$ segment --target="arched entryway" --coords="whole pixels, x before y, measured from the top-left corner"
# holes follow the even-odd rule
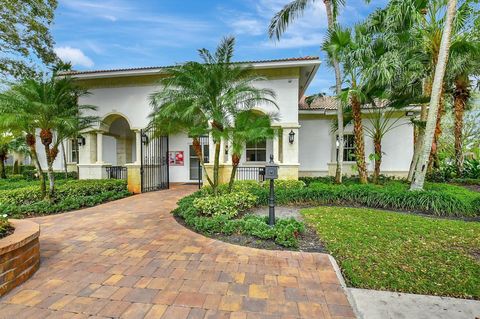
[[[102,153],[104,162],[112,165],[113,166],[124,166],[125,164],[134,163],[137,161],[136,154],[136,139],[135,132],[131,130],[131,128],[126,118],[117,114],[113,114],[106,117],[102,125],[105,131],[103,135],[103,149]]]

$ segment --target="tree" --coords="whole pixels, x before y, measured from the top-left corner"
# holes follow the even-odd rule
[[[355,157],[361,183],[367,183],[368,181],[365,157],[365,150],[364,133],[362,121],[362,106],[366,101],[366,97],[364,91],[366,83],[362,82],[366,79],[361,75],[363,61],[370,59],[371,53],[370,40],[365,33],[363,27],[359,25],[355,28],[353,36],[351,29],[337,26],[333,29],[330,29],[322,48],[331,55],[337,56],[343,65],[344,79],[349,84],[348,88],[342,91],[340,98],[345,105],[349,104],[351,108],[354,129],[355,145]]]
[[[411,190],[423,190],[423,187],[431,149],[434,136],[438,113],[439,105],[441,97],[445,72],[448,60],[453,22],[455,17],[457,2],[456,0],[448,0],[446,19],[443,32],[439,50],[438,59],[435,70],[431,98],[425,131],[425,134],[423,144],[418,163],[416,165],[414,176],[411,185]]]
[[[29,76],[33,76],[36,71],[32,61],[39,60],[47,65],[51,64],[57,60],[55,53],[53,51],[53,40],[49,30],[54,18],[54,12],[57,6],[57,0],[3,0],[0,12],[0,74],[6,76],[10,75],[16,78]]]
[[[301,16],[309,3],[313,4],[316,0],[294,0],[282,8],[271,20],[269,28],[269,34],[270,38],[275,37],[278,41],[288,27],[293,21]],[[339,104],[337,110],[338,132],[337,130],[339,144],[337,156],[336,177],[336,183],[342,183],[343,167],[343,149],[344,145],[343,120],[343,106]],[[345,4],[345,0],[323,0],[327,15],[328,28],[333,30],[338,13],[339,7]],[[334,67],[336,84],[335,86],[337,96],[340,95],[342,88],[342,81],[341,70],[338,58],[335,54],[335,52],[328,52],[331,65]]]
[[[55,188],[53,169],[53,164],[58,154],[58,148],[61,142],[74,130],[78,131],[89,127],[99,119],[94,116],[87,116],[83,112],[96,109],[90,105],[78,105],[77,98],[87,92],[79,88],[70,77],[51,77],[51,79],[45,80],[27,79],[12,87],[0,96],[0,100],[5,104],[0,111],[3,120],[13,125],[18,118],[20,125],[27,134],[27,143],[30,147],[30,152],[36,164],[40,179],[42,175],[35,148],[35,130],[40,130],[40,140],[44,147],[47,165],[47,174],[49,182],[49,190],[46,194],[46,200],[53,200]]]
[[[247,143],[262,141],[273,137],[274,131],[271,126],[271,119],[275,116],[271,115],[257,114],[250,111],[245,111],[237,114],[234,123],[234,127],[230,128],[229,137],[231,150],[232,170],[229,182],[229,192],[231,192],[235,179],[236,174],[241,158],[243,152]]]
[[[221,140],[228,139],[229,128],[234,125],[233,121],[238,113],[250,110],[257,106],[264,104],[276,105],[274,100],[275,94],[272,90],[255,88],[254,82],[266,79],[253,74],[251,67],[247,65],[232,63],[235,41],[234,37],[225,37],[212,55],[208,49],[200,49],[199,54],[204,63],[190,62],[165,70],[168,76],[160,80],[162,90],[154,93],[149,97],[154,110],[150,115],[152,125],[157,125],[160,132],[167,133],[178,131],[188,132],[193,137],[194,149],[204,169],[206,178],[216,196],[219,183],[219,165]],[[211,135],[215,147],[213,169],[213,180],[205,170],[205,165],[198,138],[206,133]]]
[[[2,130],[0,133],[0,179],[5,179],[7,178],[5,168],[5,162],[7,158],[7,156],[11,148],[11,143],[15,141],[15,136],[10,131],[6,130]]]

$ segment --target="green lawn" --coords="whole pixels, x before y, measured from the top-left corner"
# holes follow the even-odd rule
[[[364,208],[320,207],[302,210],[306,222],[315,227],[320,238],[339,263],[348,284],[353,287],[455,297],[480,299],[480,223],[451,220],[437,219],[392,212],[388,212]]]

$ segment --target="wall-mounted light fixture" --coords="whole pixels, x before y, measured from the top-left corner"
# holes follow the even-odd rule
[[[142,144],[147,145],[149,141],[149,139],[147,135],[146,134],[142,132],[141,135]]]
[[[294,131],[292,129],[289,134],[289,143],[292,144],[294,143],[295,135]]]
[[[86,144],[86,139],[81,135],[80,134],[77,138],[77,144],[80,146],[82,146]]]

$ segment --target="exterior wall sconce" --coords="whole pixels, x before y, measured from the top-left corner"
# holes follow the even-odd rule
[[[292,144],[294,143],[295,134],[292,129],[289,134],[289,143]]]
[[[149,141],[149,140],[148,136],[144,133],[142,131],[141,136],[141,140],[143,145],[147,145]]]
[[[86,144],[86,140],[85,137],[84,137],[81,135],[80,134],[77,138],[77,144],[80,146],[84,146]]]

